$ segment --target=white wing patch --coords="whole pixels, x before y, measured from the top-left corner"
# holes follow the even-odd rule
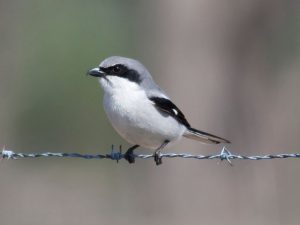
[[[178,115],[178,111],[176,109],[172,109],[172,110],[175,114],[177,116]]]

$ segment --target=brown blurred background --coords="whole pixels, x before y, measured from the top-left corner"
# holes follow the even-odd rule
[[[256,154],[300,152],[300,47],[300,2],[296,0],[250,0],[231,1],[227,0],[147,1],[77,1],[13,0],[0,2],[0,145],[18,152],[60,152],[105,153],[109,151],[111,144],[129,146],[112,128],[106,118],[102,106],[102,92],[96,80],[85,76],[86,71],[108,56],[119,55],[136,58],[143,62],[160,85],[183,111],[193,126],[229,139],[234,143],[227,147],[234,153],[250,155]],[[0,164],[0,224],[7,225],[73,224],[204,224],[209,225],[220,224],[267,225],[300,224],[300,161],[296,159],[261,161],[234,161],[234,168],[215,161],[205,161],[177,159],[165,159],[163,165],[156,167],[152,160],[138,160],[133,166],[124,161],[117,164],[109,160],[49,159],[30,159],[26,160],[3,160]],[[220,151],[222,146],[203,145],[189,140],[184,140],[168,151],[198,154],[210,154]]]

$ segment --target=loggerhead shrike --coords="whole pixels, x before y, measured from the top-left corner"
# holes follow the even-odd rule
[[[88,71],[88,75],[98,77],[101,85],[104,91],[104,100],[103,102],[105,111],[112,125],[119,134],[133,146],[128,149],[124,157],[130,163],[134,162],[133,150],[140,146],[147,149],[154,149],[154,159],[157,165],[161,164],[160,151],[167,145],[178,141],[182,136],[202,142],[215,144],[224,143],[230,143],[228,140],[196,129],[192,128],[182,112],[170,99],[160,87],[155,83],[147,69],[138,61],[133,59],[117,56],[112,56],[101,62],[99,66]]]

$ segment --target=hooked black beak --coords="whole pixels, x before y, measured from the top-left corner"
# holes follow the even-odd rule
[[[96,77],[104,77],[105,76],[104,72],[103,72],[98,68],[94,68],[90,70],[87,72],[87,76],[88,75]]]

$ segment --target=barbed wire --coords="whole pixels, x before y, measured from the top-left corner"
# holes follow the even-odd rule
[[[223,147],[220,153],[209,155],[196,155],[185,153],[159,153],[158,157],[161,159],[164,158],[175,158],[194,159],[201,160],[218,159],[222,161],[226,160],[231,166],[232,164],[231,160],[235,159],[244,160],[262,160],[279,159],[296,158],[300,158],[300,153],[291,153],[275,154],[259,155],[249,156],[233,154],[227,149]],[[53,152],[35,153],[17,153],[11,150],[3,149],[0,153],[0,158],[15,159],[29,158],[52,157],[72,158],[91,159],[108,159],[117,161],[117,162],[123,159],[127,160],[125,155],[126,154],[122,153],[121,146],[119,151],[115,151],[113,145],[111,152],[106,154],[91,154],[69,153],[57,153]],[[142,159],[147,159],[155,157],[153,154],[136,154],[132,153],[131,157]]]

